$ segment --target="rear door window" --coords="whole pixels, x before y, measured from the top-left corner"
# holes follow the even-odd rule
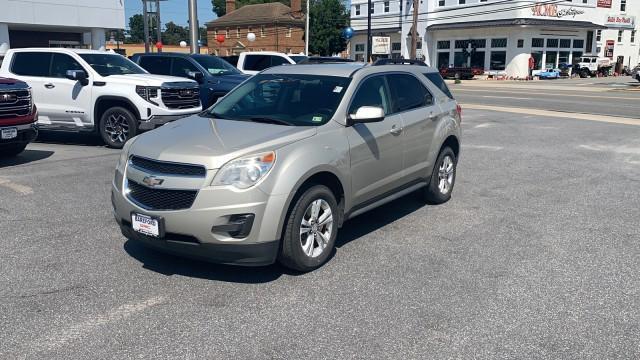
[[[431,72],[433,73],[424,73],[424,76],[439,89],[446,95],[451,99],[453,100],[454,98],[448,87],[440,74],[435,72]]]
[[[165,75],[171,75],[171,58],[166,56],[142,56],[140,60],[139,65],[150,73],[152,74]]]
[[[252,71],[261,71],[272,66],[270,57],[265,55],[247,55],[245,58],[244,69]]]
[[[40,77],[50,77],[50,66],[53,53],[37,52],[19,52],[14,54],[11,68],[11,72],[17,75]]]
[[[433,97],[421,81],[411,74],[399,74],[395,73],[386,76],[391,91],[392,107],[394,113],[418,108],[431,105],[433,104]]]

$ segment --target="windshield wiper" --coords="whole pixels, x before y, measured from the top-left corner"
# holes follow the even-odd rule
[[[293,124],[284,120],[279,119],[275,118],[263,117],[252,117],[246,120],[259,123],[275,124],[280,125],[293,126]]]

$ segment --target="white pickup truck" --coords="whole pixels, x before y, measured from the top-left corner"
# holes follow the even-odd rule
[[[120,149],[127,140],[142,130],[150,130],[169,121],[178,119],[202,111],[198,83],[190,79],[151,74],[128,59],[118,54],[103,51],[44,48],[9,49],[0,68],[0,76],[15,78],[26,82],[31,86],[34,100],[39,112],[38,126],[42,129],[97,132],[108,146]]]
[[[234,56],[223,56],[222,58],[233,65],[245,74],[254,75],[265,69],[285,64],[294,64],[307,57],[300,55],[289,55],[277,52],[262,51],[260,52],[244,52]]]
[[[607,72],[611,69],[612,65],[610,58],[602,58],[595,56],[582,56],[579,61],[575,66],[575,71],[581,78],[585,78],[595,76],[599,73],[603,73]]]

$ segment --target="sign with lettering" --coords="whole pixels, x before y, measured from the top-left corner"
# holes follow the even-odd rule
[[[610,28],[624,28],[635,29],[635,16],[612,15],[609,15],[604,25]]]
[[[612,59],[613,59],[614,54],[614,50],[615,44],[614,40],[607,40],[606,42],[605,53],[605,57]]]
[[[612,0],[598,0],[597,3],[597,7],[606,8],[611,8],[612,6]]]
[[[373,36],[372,39],[372,54],[377,55],[390,54],[390,37],[385,37]]]
[[[572,7],[567,8],[565,7],[562,8],[555,4],[537,4],[531,7],[532,13],[533,16],[548,17],[562,18],[566,17],[570,17],[574,18],[578,15],[584,14],[584,10],[579,9]]]

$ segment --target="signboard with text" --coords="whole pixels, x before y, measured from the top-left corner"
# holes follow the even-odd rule
[[[615,41],[613,40],[607,40],[606,43],[605,53],[605,57],[612,59],[613,59],[614,53]]]
[[[612,0],[598,0],[597,3],[597,7],[604,8],[611,8],[612,6]]]
[[[379,55],[390,54],[391,43],[390,38],[391,37],[383,37],[376,36],[372,37],[372,54],[375,55]]]
[[[610,28],[622,28],[635,29],[635,16],[613,15],[609,15],[604,25]]]

